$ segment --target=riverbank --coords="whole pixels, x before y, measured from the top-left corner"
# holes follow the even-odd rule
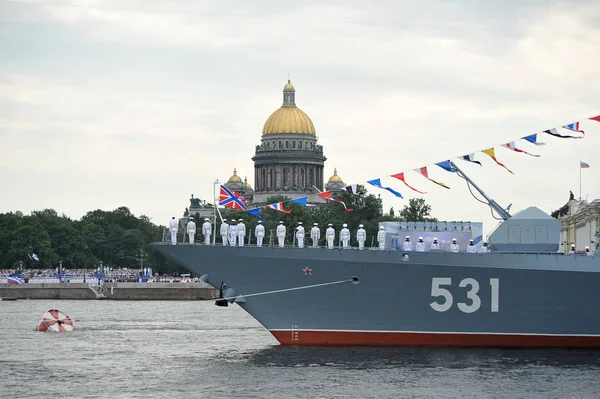
[[[33,283],[17,285],[0,284],[0,297],[5,298],[28,299],[39,299],[82,300],[86,299],[131,300],[210,300],[218,297],[218,290],[206,283],[198,282],[196,283],[105,283],[100,287],[91,287],[85,283]]]

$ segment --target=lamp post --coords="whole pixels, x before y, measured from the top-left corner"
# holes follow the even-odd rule
[[[136,260],[140,262],[140,276],[141,274],[140,280],[143,280],[144,271],[143,266],[144,262],[146,259],[146,255],[141,249],[140,252],[138,256],[137,255]],[[142,282],[144,281],[139,281]]]

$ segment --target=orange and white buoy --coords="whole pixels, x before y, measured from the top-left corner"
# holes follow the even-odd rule
[[[73,322],[69,316],[67,316],[58,310],[56,308],[46,311],[42,319],[37,326],[35,330],[44,332],[48,331],[53,332],[68,332],[73,330]]]

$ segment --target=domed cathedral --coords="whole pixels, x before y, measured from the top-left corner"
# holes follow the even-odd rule
[[[313,123],[307,114],[296,106],[295,98],[296,90],[289,79],[283,90],[283,103],[281,107],[271,114],[265,123],[262,131],[261,144],[257,146],[253,159],[255,166],[254,204],[265,203],[267,198],[276,195],[283,195],[289,198],[295,198],[309,195],[323,190],[323,169],[326,158],[323,154],[323,147],[317,143],[318,139]]]
[[[337,173],[337,168],[335,168],[334,173],[330,178],[325,186],[325,190],[327,191],[331,191],[334,198],[337,196],[336,194],[344,190],[346,186],[342,179]]]
[[[237,169],[234,167],[233,174],[224,185],[231,190],[236,192],[242,195],[249,202],[253,202],[253,191],[251,185],[247,182],[247,178],[241,179],[237,174]]]

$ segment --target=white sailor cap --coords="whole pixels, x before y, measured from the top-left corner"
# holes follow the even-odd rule
[[[405,238],[406,239],[410,239],[410,236],[407,235]]]
[[[224,217],[223,222],[227,221],[227,218],[226,220]]]
[[[257,223],[260,224],[263,222],[259,220]]]
[[[436,237],[434,237],[433,240],[436,241],[439,239]]]
[[[585,246],[585,249],[589,249],[589,246]]]
[[[455,238],[453,238],[452,241],[455,242],[458,240]]]
[[[283,224],[283,221],[279,221],[279,224]]]
[[[470,239],[469,242],[471,242],[471,243],[475,241],[472,239]]]
[[[576,246],[573,242],[571,245],[572,249],[573,248]]]
[[[302,222],[298,222],[298,225],[302,225]]]
[[[380,230],[384,230],[385,227],[384,226],[380,226],[379,228]]]
[[[314,223],[314,226],[318,226],[318,223]]]
[[[239,221],[243,221],[243,219],[241,218],[239,219],[237,220]]]
[[[361,224],[360,223],[359,228],[363,228],[364,226],[365,225]]]
[[[203,220],[208,221],[209,221],[209,218],[206,218]]]
[[[332,226],[331,222],[330,224],[329,222],[328,226]]]
[[[343,225],[344,228],[348,226],[347,225],[345,222]]]
[[[422,238],[421,236],[417,239],[422,240],[423,240],[423,236]]]

